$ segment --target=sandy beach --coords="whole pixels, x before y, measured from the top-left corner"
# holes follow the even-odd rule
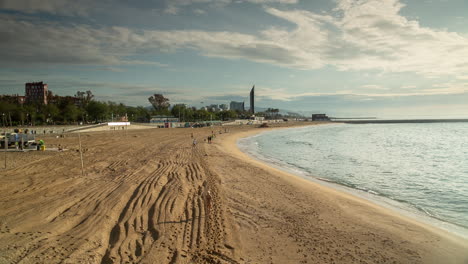
[[[238,149],[236,143],[238,139],[271,129],[305,124],[278,124],[271,128],[260,128],[252,126],[231,126],[227,134],[224,127],[189,129],[148,129],[81,133],[85,175],[82,175],[78,140],[78,134],[67,134],[65,138],[43,137],[49,149],[60,145],[69,150],[62,152],[49,151],[43,152],[7,153],[7,169],[0,170],[0,263],[434,263],[468,263],[468,242],[442,230],[423,224],[365,200],[295,176],[252,159]],[[217,135],[210,145],[204,140],[214,131]],[[191,132],[199,144],[192,146]],[[206,199],[206,189],[211,192],[211,202]]]

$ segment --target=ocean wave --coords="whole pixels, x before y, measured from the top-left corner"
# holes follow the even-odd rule
[[[430,129],[426,126],[422,128],[414,124],[387,126],[383,125],[369,126],[350,125],[328,126],[295,130],[279,130],[265,133],[255,137],[254,141],[246,142],[243,147],[252,156],[279,167],[284,167],[297,174],[365,193],[373,197],[380,197],[391,200],[390,204],[399,203],[401,208],[416,211],[435,219],[461,226],[468,222],[468,211],[463,206],[463,201],[468,201],[468,173],[464,162],[468,159],[468,152],[460,146],[468,146],[468,139],[448,135],[451,131],[446,128],[442,131],[435,125]],[[438,144],[437,137],[444,138],[444,144]],[[468,127],[458,130],[468,134]]]

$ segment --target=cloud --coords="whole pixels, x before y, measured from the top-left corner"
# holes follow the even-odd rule
[[[468,38],[460,34],[421,26],[418,21],[409,19],[401,15],[400,11],[404,6],[399,0],[337,0],[336,9],[328,14],[322,14],[301,10],[284,10],[268,7],[264,9],[268,14],[291,23],[292,28],[272,27],[262,30],[256,35],[237,32],[220,31],[212,32],[200,30],[140,30],[122,27],[94,27],[78,24],[67,26],[51,23],[33,22],[5,17],[0,27],[0,55],[5,62],[34,63],[118,65],[125,64],[157,64],[157,62],[136,60],[132,57],[144,55],[149,58],[154,54],[175,52],[185,49],[191,49],[204,56],[231,59],[241,59],[291,68],[307,70],[319,69],[330,66],[342,71],[374,70],[385,72],[407,72],[419,74],[428,78],[447,75],[464,80],[468,71]],[[177,8],[197,4],[229,4],[232,0],[174,0],[166,3],[168,7],[174,7],[173,13],[178,13]],[[246,0],[241,1],[262,4],[274,3],[291,4],[298,3],[293,0]],[[25,9],[38,10],[34,1],[20,1]],[[50,1],[46,10],[59,6],[58,1]],[[13,1],[9,0],[2,4],[11,8]]]
[[[108,71],[113,72],[124,72],[124,70],[120,68],[112,67],[105,67],[103,68],[99,68],[98,70]]]
[[[160,53],[175,52],[179,49],[195,49],[205,56],[229,58],[243,58],[255,61],[277,64],[286,64],[295,62],[286,48],[269,41],[261,40],[254,36],[240,33],[193,31],[186,30],[172,31],[142,30],[134,30],[122,27],[102,27],[96,28],[85,25],[64,26],[54,23],[35,23],[24,20],[17,21],[7,16],[0,25],[0,36],[3,41],[0,44],[0,56],[4,62],[20,64],[40,63],[47,64],[79,64],[100,65],[149,64],[163,67],[168,66],[157,62],[131,59],[134,55],[148,55]]]
[[[273,3],[288,4],[296,4],[300,1],[298,0],[244,0],[244,2],[248,2],[258,4],[269,4]]]
[[[168,6],[164,11],[164,13],[174,15],[178,14],[179,10],[180,9],[176,6]]]
[[[56,15],[77,16],[87,16],[94,6],[93,1],[85,0],[76,1],[72,0],[47,0],[43,1],[29,0],[0,0],[0,9],[19,11],[25,13],[47,13]]]
[[[423,27],[416,21],[408,19],[399,14],[404,5],[396,0],[366,0],[360,1],[342,0],[338,2],[334,13],[324,15],[302,10],[291,10],[285,11],[274,8],[265,8],[266,12],[278,18],[288,21],[294,25],[293,29],[271,27],[262,31],[256,36],[230,32],[211,32],[211,37],[203,36],[204,32],[176,32],[183,40],[185,35],[192,35],[192,43],[187,45],[195,48],[207,56],[230,58],[241,58],[253,61],[300,69],[316,69],[331,65],[343,71],[378,70],[384,72],[410,72],[429,77],[464,74],[468,69],[465,59],[468,55],[468,38],[457,33]],[[229,39],[229,43],[222,40]]]
[[[354,70],[379,70],[387,72],[413,72],[429,76],[448,74],[456,75],[467,71],[468,67],[464,59],[468,54],[468,39],[457,33],[444,31],[421,27],[417,21],[408,19],[398,14],[403,6],[398,0],[365,0],[361,1],[341,0],[334,11],[338,13],[334,16],[317,14],[306,11],[281,11],[270,7],[266,12],[295,24],[296,28],[290,31],[273,28],[263,33],[272,40],[277,39],[282,46],[289,46],[294,53],[303,54],[300,60],[295,60],[292,66],[302,68],[316,68],[331,65],[345,71]]]
[[[158,48],[140,45],[149,41],[144,36],[133,33],[130,29],[119,27],[95,28],[85,25],[64,26],[54,23],[31,22],[24,20],[18,21],[5,16],[0,25],[0,56],[3,62],[20,65],[39,64],[77,64],[100,65],[131,65],[140,64],[164,67],[168,65],[157,62],[137,60],[130,58],[131,56],[145,54],[158,51]],[[159,50],[167,49],[160,44]]]
[[[239,3],[266,4],[297,4],[299,0],[166,0],[166,8],[164,9],[164,13],[169,14],[175,15],[179,13],[182,7],[186,6],[190,6],[198,4],[208,4],[212,6],[225,6],[234,3],[240,4]],[[193,13],[199,14],[203,14],[207,11],[200,9],[195,9]]]
[[[206,14],[206,11],[202,9],[197,9],[199,8],[195,9],[194,8],[193,13],[194,13],[198,15],[202,15]]]
[[[361,88],[372,90],[387,90],[389,89],[380,85],[372,84],[368,84],[366,85],[362,85]]]

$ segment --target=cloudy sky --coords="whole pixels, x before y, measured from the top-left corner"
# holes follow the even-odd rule
[[[154,93],[163,93],[174,103],[185,103],[196,106],[214,103],[228,103],[232,100],[245,100],[248,106],[247,96],[252,85],[256,84],[256,105],[306,112],[326,112],[334,116],[418,117],[468,117],[468,1],[464,0],[228,0],[99,0],[0,0],[0,92],[24,94],[24,82],[44,80],[55,94],[72,95],[78,90],[92,90],[98,99],[122,102],[131,105],[148,105],[147,98]]]

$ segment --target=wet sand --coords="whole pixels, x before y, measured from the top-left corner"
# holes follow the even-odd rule
[[[65,152],[44,152],[8,153],[8,170],[0,170],[0,263],[468,263],[468,245],[466,241],[447,233],[404,217],[362,199],[319,185],[270,167],[248,157],[236,148],[236,139],[266,130],[249,126],[228,127],[230,133],[218,134],[224,128],[130,130],[125,132],[94,132],[81,134],[86,175],[82,176],[77,134],[68,134],[66,138],[44,137],[49,148],[59,144],[70,150]],[[207,185],[213,196],[209,213],[202,184]],[[213,130],[218,133],[211,145],[203,141]],[[191,132],[198,141],[197,147],[192,146]]]

